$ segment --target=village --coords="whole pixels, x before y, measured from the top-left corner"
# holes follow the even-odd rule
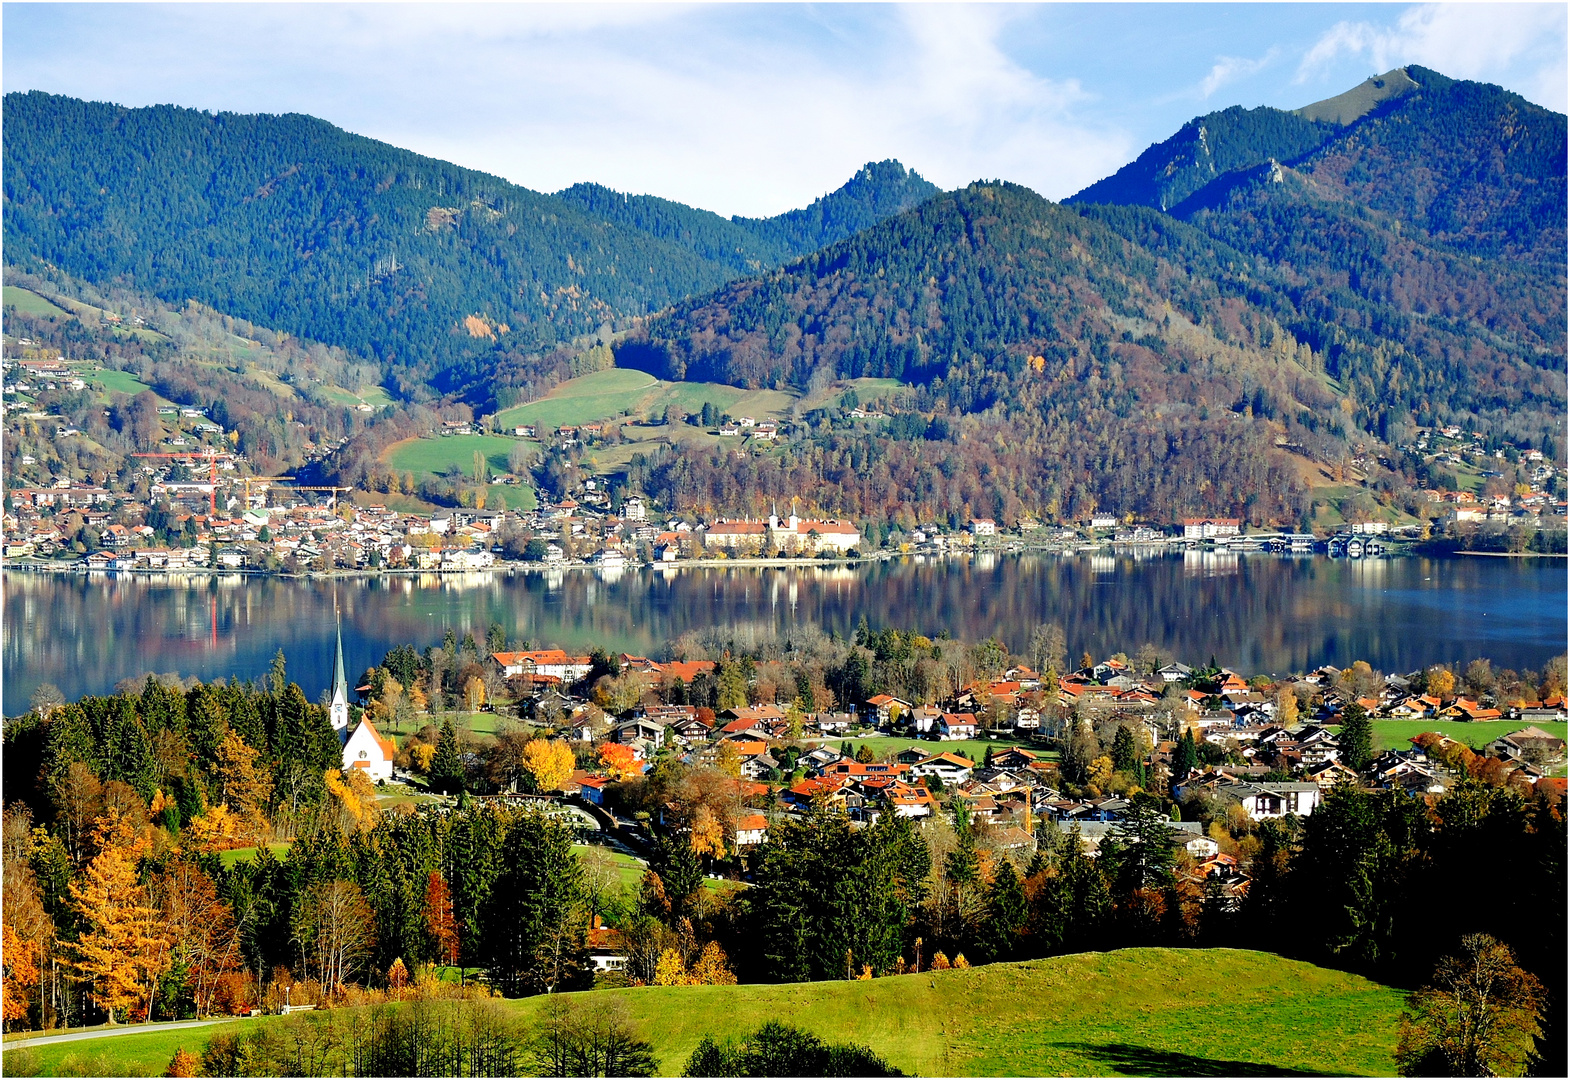
[[[358,724],[344,751],[344,769],[363,769],[384,786],[447,793],[422,809],[442,811],[457,791],[483,802],[552,799],[589,809],[611,836],[634,852],[650,850],[660,835],[705,832],[711,873],[746,881],[753,854],[779,824],[831,809],[862,829],[886,817],[970,830],[980,847],[1025,866],[1043,844],[1072,835],[1087,855],[1122,837],[1138,807],[1156,806],[1182,875],[1238,904],[1247,891],[1260,822],[1308,818],[1339,785],[1433,801],[1467,778],[1558,802],[1565,796],[1565,740],[1538,725],[1564,730],[1563,662],[1535,694],[1477,661],[1459,677],[1443,667],[1402,675],[1379,675],[1362,663],[1279,680],[1165,661],[1147,649],[1135,660],[1121,654],[1059,676],[1010,660],[1005,668],[929,703],[879,693],[826,710],[805,707],[794,686],[752,661],[674,660],[519,649],[491,652],[469,675],[469,704],[498,717],[494,740],[414,720],[389,668],[377,667],[356,687]],[[553,771],[532,768],[519,747],[546,741],[572,748]],[[429,767],[447,740],[461,747],[462,774],[438,780]],[[1498,733],[1476,747],[1450,734],[1458,724]],[[342,684],[334,697],[335,726],[347,726],[348,697]],[[707,776],[697,797],[671,780]],[[381,732],[420,727],[399,746]]]
[[[616,476],[588,471],[551,497],[526,472],[493,474],[458,506],[399,510],[371,492],[256,473],[231,432],[194,407],[162,403],[150,419],[165,434],[157,449],[133,455],[134,469],[93,477],[67,465],[58,448],[82,436],[40,403],[118,375],[62,358],[4,359],[5,416],[17,451],[4,479],[3,556],[9,565],[79,571],[311,573],[466,572],[523,567],[590,566],[612,574],[628,566],[736,559],[862,558],[1036,548],[1073,552],[1116,545],[1150,549],[1166,546],[1370,556],[1428,539],[1434,526],[1446,534],[1484,528],[1519,537],[1521,545],[1564,529],[1563,474],[1537,450],[1496,447],[1460,428],[1420,429],[1416,444],[1401,448],[1431,462],[1461,466],[1478,474],[1477,490],[1425,487],[1425,518],[1395,526],[1372,507],[1330,530],[1263,531],[1229,515],[1187,517],[1171,522],[1143,522],[1107,511],[1052,525],[1027,514],[1007,523],[983,516],[895,525],[798,512],[798,499],[755,517],[677,513],[617,484]],[[605,437],[604,424],[588,423],[543,430],[527,424],[496,431],[480,420],[446,420],[427,436],[434,440],[489,434],[575,460]],[[789,424],[714,415],[715,432],[742,437],[753,450],[790,438]],[[311,463],[329,460],[337,445],[301,446]],[[1361,458],[1346,466],[1355,477]]]

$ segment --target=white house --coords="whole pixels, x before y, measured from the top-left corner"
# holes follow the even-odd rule
[[[372,780],[378,783],[392,779],[393,759],[397,751],[393,741],[380,736],[368,718],[363,718],[343,747],[343,769],[357,768],[366,770]]]
[[[943,713],[935,726],[942,740],[962,740],[975,739],[977,732],[977,719],[972,713]]]
[[[925,759],[912,765],[912,774],[921,777],[938,777],[948,786],[964,784],[970,779],[974,764],[968,759],[955,754],[944,752]]]
[[[736,822],[736,834],[735,843],[738,848],[759,845],[765,841],[769,827],[768,819],[762,814],[755,813],[740,817]]]

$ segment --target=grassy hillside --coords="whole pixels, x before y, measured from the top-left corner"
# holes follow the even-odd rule
[[[857,982],[610,990],[624,999],[644,1036],[653,1042],[664,1075],[677,1075],[703,1035],[722,1037],[748,1031],[771,1019],[784,1019],[832,1041],[861,1041],[910,1075],[1391,1075],[1402,992],[1347,974],[1261,953],[1231,950],[1134,949]],[[102,1044],[55,1045],[28,1052],[28,1072],[55,1076],[71,1056],[102,1074],[160,1073],[179,1043],[191,1048],[191,1033],[117,1037]],[[538,997],[511,1003],[520,1021],[532,1020],[546,1000]]]
[[[397,470],[439,475],[455,466],[467,474],[472,474],[474,453],[478,452],[484,455],[487,464],[494,472],[509,473],[508,455],[519,440],[505,437],[480,435],[454,435],[445,437],[408,439],[392,444],[382,458]]]
[[[1528,726],[1524,721],[1461,722],[1425,720],[1386,720],[1374,719],[1372,725],[1376,750],[1408,748],[1410,739],[1424,732],[1438,732],[1476,749],[1481,747],[1501,736]],[[1537,722],[1532,725],[1564,740],[1567,736],[1567,722]]]

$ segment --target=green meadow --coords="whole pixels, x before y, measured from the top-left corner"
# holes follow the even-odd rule
[[[3,306],[12,307],[25,314],[44,317],[55,316],[64,316],[69,317],[71,313],[38,294],[19,286],[3,286]]]
[[[678,1075],[701,1038],[738,1036],[772,1019],[783,1019],[830,1041],[863,1043],[910,1076],[1389,1076],[1404,993],[1361,977],[1255,951],[1132,949],[859,981],[716,987],[642,988],[593,992],[622,998],[637,1029],[654,1047],[662,1075]],[[8,1075],[158,1075],[179,1045],[198,1053],[206,1035],[194,1031],[116,1037],[99,1043],[56,1044],[8,1056]],[[547,1001],[540,996],[508,1003],[520,1023],[532,1023]]]
[[[1486,745],[1501,736],[1528,726],[1522,721],[1500,721],[1466,722],[1426,720],[1389,720],[1375,719],[1371,721],[1376,750],[1399,749],[1409,748],[1410,739],[1424,732],[1438,732],[1476,749]],[[1540,722],[1533,725],[1561,739],[1567,738],[1567,721]]]

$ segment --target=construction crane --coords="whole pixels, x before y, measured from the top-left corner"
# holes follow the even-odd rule
[[[133,457],[150,458],[162,458],[185,459],[194,461],[207,460],[210,465],[210,489],[209,493],[210,511],[210,519],[216,518],[217,453],[217,451],[209,447],[202,450],[174,453],[136,453]]]
[[[339,492],[350,492],[354,490],[352,487],[323,485],[295,485],[294,490],[303,491],[327,491],[332,492],[329,509],[335,509]]]
[[[270,477],[245,477],[242,481],[244,488],[244,509],[251,509],[251,484],[262,484],[276,482],[292,481],[296,478],[290,476],[274,476]]]

